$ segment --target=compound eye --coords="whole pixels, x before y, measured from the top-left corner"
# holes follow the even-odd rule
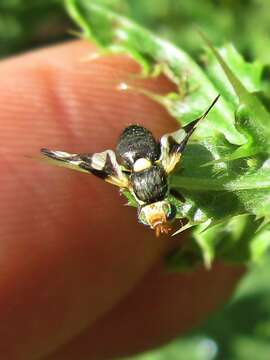
[[[171,204],[168,203],[163,206],[166,216],[167,221],[171,221],[175,218],[177,210],[175,205]]]
[[[143,208],[138,208],[138,218],[139,222],[143,224],[144,225],[148,225],[148,223],[146,219],[145,213]]]

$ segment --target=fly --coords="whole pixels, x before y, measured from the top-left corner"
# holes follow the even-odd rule
[[[206,111],[199,117],[177,131],[172,133],[163,135],[158,143],[150,131],[142,126],[138,125],[131,125],[124,129],[120,137],[115,151],[111,150],[106,150],[99,153],[91,153],[71,154],[67,152],[41,149],[42,155],[51,159],[56,164],[87,173],[90,173],[118,187],[122,190],[127,190],[132,194],[136,201],[138,206],[138,221],[154,230],[157,237],[161,233],[167,233],[170,231],[172,222],[175,220],[177,212],[175,205],[170,202],[169,197],[170,191],[168,183],[168,176],[172,173],[179,162],[190,137],[196,128],[199,121],[204,119],[215,104],[220,96],[218,95]]]

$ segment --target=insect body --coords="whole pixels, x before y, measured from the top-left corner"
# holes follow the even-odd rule
[[[168,176],[179,162],[188,140],[195,129],[199,121],[205,118],[218,99],[218,95],[204,114],[176,132],[162,136],[160,142],[157,142],[150,131],[143,127],[138,125],[131,125],[126,128],[121,135],[115,152],[110,149],[100,153],[88,154],[71,154],[66,152],[41,149],[41,153],[52,160],[55,164],[60,165],[84,172],[91,173],[120,188],[128,190],[134,197],[138,205],[138,215],[139,221],[155,230],[157,236],[161,233],[168,233],[171,222],[176,218],[176,207],[168,199],[169,191],[168,180]]]

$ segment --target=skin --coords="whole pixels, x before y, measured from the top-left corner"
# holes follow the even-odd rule
[[[157,239],[152,231],[137,223],[135,210],[121,205],[126,201],[119,197],[117,189],[92,176],[54,167],[29,159],[24,155],[37,156],[41,147],[77,152],[94,152],[115,147],[118,136],[123,128],[133,122],[137,122],[151,129],[157,137],[177,127],[161,107],[136,92],[121,92],[116,90],[117,85],[139,71],[138,67],[131,59],[117,56],[84,61],[95,50],[87,43],[78,41],[37,51],[2,61],[0,67],[1,176],[0,229],[0,357],[10,360],[30,360],[34,359],[59,360],[107,359],[137,352],[159,345],[192,328],[229,297],[243,270],[216,263],[210,272],[200,268],[194,272],[174,275],[166,273],[162,260],[169,247],[185,240],[162,236]],[[170,90],[170,85],[163,79],[143,83],[148,88],[162,93]]]

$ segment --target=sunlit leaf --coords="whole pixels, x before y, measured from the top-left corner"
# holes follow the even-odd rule
[[[208,47],[204,60],[205,68],[200,67],[185,51],[160,38],[98,1],[76,0],[67,0],[67,9],[81,30],[82,36],[96,43],[104,54],[117,53],[127,54],[136,60],[141,66],[143,76],[155,76],[161,72],[179,89],[174,93],[162,94],[153,94],[145,91],[145,94],[165,107],[168,111],[181,125],[185,125],[203,113],[217,94],[221,94],[221,98],[209,115],[197,128],[183,156],[180,168],[174,173],[170,180],[170,186],[182,194],[185,199],[184,203],[175,200],[178,212],[177,217],[188,219],[185,227],[175,232],[176,236],[181,230],[198,225],[193,232],[190,245],[181,247],[178,253],[170,255],[171,266],[183,268],[202,260],[208,268],[215,258],[220,258],[233,262],[257,261],[269,247],[269,242],[264,241],[267,230],[270,207],[270,168],[269,164],[270,144],[270,115],[266,103],[267,97],[263,96],[264,86],[262,76],[264,67],[259,63],[247,63],[231,44],[217,50],[206,40]],[[127,193],[129,204],[134,205],[134,200]]]

